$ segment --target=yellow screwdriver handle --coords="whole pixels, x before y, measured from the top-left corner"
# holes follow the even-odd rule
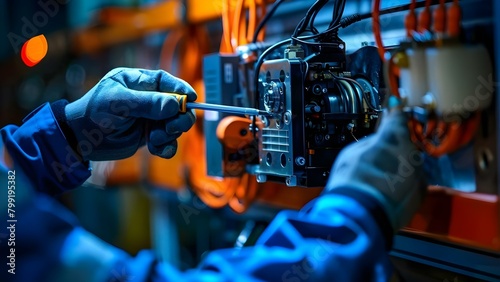
[[[184,95],[172,93],[165,93],[168,95],[175,96],[179,104],[179,112],[184,113],[187,111],[187,105],[186,107],[187,99],[187,95]]]

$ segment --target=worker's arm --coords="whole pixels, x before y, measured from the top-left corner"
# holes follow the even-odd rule
[[[83,162],[76,152],[74,152],[54,117],[54,113],[50,105],[46,103],[35,110],[24,119],[22,126],[8,125],[0,130],[2,149],[4,155],[3,159],[10,159],[11,166],[15,166],[18,170],[26,173],[30,177],[25,181],[30,181],[32,185],[39,191],[51,194],[57,194],[81,185],[90,175],[89,167],[87,162]],[[61,103],[55,107],[62,107]]]
[[[161,70],[155,71],[150,70],[119,68],[111,71],[93,88],[80,99],[69,104],[65,101],[60,101],[50,104],[44,104],[27,116],[20,127],[12,125],[6,126],[0,133],[6,151],[20,168],[30,173],[30,179],[37,190],[54,195],[81,185],[90,175],[87,161],[114,160],[132,156],[138,148],[147,144],[150,153],[169,159],[177,152],[177,138],[194,124],[195,116],[191,111],[179,114],[179,104],[176,97],[165,94],[165,92],[186,95],[188,101],[195,101],[196,94],[189,84]]]
[[[64,101],[42,105],[26,117],[21,126],[10,125],[0,129],[0,181],[6,185],[11,181],[15,197],[11,207],[2,195],[0,205],[1,230],[8,231],[11,225],[15,239],[8,242],[0,231],[0,263],[0,281],[124,281],[129,278],[135,281],[146,281],[155,271],[155,256],[147,250],[133,258],[124,252],[102,241],[81,228],[76,218],[49,195],[60,193],[78,186],[90,176],[88,160],[124,158],[133,154],[137,148],[147,143],[151,152],[162,157],[171,157],[175,152],[176,145],[175,140],[182,132],[188,130],[194,122],[194,115],[190,112],[178,115],[179,106],[175,97],[163,96],[162,91],[186,95],[191,102],[197,96],[188,84],[162,71],[152,71],[133,69],[115,69],[81,99],[69,104]],[[8,216],[8,207],[14,217]]]

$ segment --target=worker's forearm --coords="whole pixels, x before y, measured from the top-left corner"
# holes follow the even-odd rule
[[[44,104],[32,112],[24,119],[23,124],[19,127],[11,125],[5,127],[0,130],[0,134],[4,145],[16,167],[22,169],[28,176],[34,187],[40,191],[52,194],[57,194],[80,185],[90,176],[87,164],[81,162],[79,157],[71,147],[61,130],[55,118],[52,110],[49,104]]]

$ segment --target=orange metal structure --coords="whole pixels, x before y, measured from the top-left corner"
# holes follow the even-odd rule
[[[441,240],[447,241],[482,249],[500,251],[500,201],[499,196],[490,194],[472,193],[466,193],[447,188],[431,186],[423,205],[405,230],[406,231],[420,234]]]
[[[225,0],[221,1],[187,0],[185,7],[181,1],[165,1],[148,7],[138,8],[107,8],[103,9],[98,13],[97,22],[98,26],[90,27],[75,32],[72,39],[74,51],[78,53],[89,53],[98,51],[104,48],[136,39],[140,38],[150,33],[169,30],[188,25],[194,25],[206,23],[208,21],[220,18],[223,14]],[[242,1],[244,6],[252,9],[256,3],[271,3],[275,0],[253,0],[251,1]],[[230,9],[236,5],[235,1],[227,1],[228,5]]]

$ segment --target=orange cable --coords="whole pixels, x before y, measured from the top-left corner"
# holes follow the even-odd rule
[[[184,35],[182,29],[176,28],[178,29],[172,29],[165,38],[164,42],[160,51],[160,68],[162,69],[171,71],[173,67],[173,60],[176,49],[180,41]]]
[[[445,0],[441,0],[439,6],[435,9],[433,14],[434,32],[441,34],[443,34],[446,30],[446,13]]]
[[[412,0],[410,5],[410,9],[408,13],[405,18],[405,22],[406,36],[409,38],[413,38],[413,34],[417,29],[417,16],[415,10],[416,4],[416,0]]]
[[[241,181],[236,189],[235,197],[231,198],[228,204],[232,210],[238,213],[242,213],[247,210],[249,206],[253,201],[257,193],[259,184],[257,182],[254,176],[252,176],[246,173],[241,177]]]
[[[446,24],[447,32],[448,36],[453,37],[457,37],[460,35],[461,19],[461,9],[459,3],[458,5],[458,1],[454,1],[454,3],[448,8],[446,17],[447,19],[447,26]]]
[[[418,31],[421,33],[432,30],[431,29],[431,13],[430,8],[431,0],[426,0],[425,7],[423,11],[419,14],[418,23]]]
[[[243,12],[242,16],[239,17],[239,26],[238,41],[237,46],[239,46],[247,44],[247,20],[244,13],[244,9]],[[236,47],[235,50],[236,52]]]
[[[249,13],[248,28],[246,32],[246,41],[247,43],[252,41],[253,34],[254,34],[256,29],[257,23],[257,5],[256,0],[249,0],[249,10],[248,8]]]
[[[392,56],[388,62],[385,62],[388,64],[387,69],[388,82],[389,86],[391,92],[395,97],[400,98],[399,88],[398,85],[397,77],[399,74],[399,69],[395,63],[393,59],[393,57]]]
[[[232,34],[230,17],[231,1],[232,0],[223,0],[222,7],[222,20],[223,32],[223,36],[221,44],[220,51],[226,53],[233,53],[231,39]]]
[[[231,28],[232,29],[231,44],[234,52],[236,49],[240,44],[239,40],[240,38],[240,33],[241,21],[244,8],[244,1],[246,0],[237,0],[236,6],[234,11],[233,14],[233,24]]]
[[[383,62],[385,61],[385,48],[384,48],[381,36],[380,19],[380,1],[382,0],[374,0],[373,3],[372,24],[373,31],[375,39],[376,44],[378,48],[378,52],[380,57]]]
[[[261,9],[261,14],[257,22],[260,23],[265,16],[266,16],[267,12],[267,6],[265,2],[266,1],[261,1],[260,5]],[[265,31],[266,29],[264,25],[258,35],[258,39],[257,40],[261,42],[264,41],[265,35]]]
[[[453,152],[467,144],[472,140],[479,126],[481,114],[478,112],[472,114],[472,116],[463,122],[453,122],[447,123],[443,121],[439,121],[436,126],[432,125],[432,130],[426,130],[424,135],[423,125],[414,119],[410,119],[409,126],[412,140],[416,146],[430,155],[430,156],[437,157]]]

